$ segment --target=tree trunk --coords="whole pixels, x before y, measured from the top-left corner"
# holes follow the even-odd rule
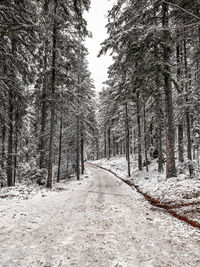
[[[8,98],[9,96],[8,103],[9,107],[8,108],[8,121],[9,119],[8,126],[8,145],[7,162],[7,184],[8,186],[12,186],[13,182],[13,90],[14,89],[10,88]]]
[[[106,135],[106,131],[104,131],[104,158],[108,157],[107,156],[107,146]]]
[[[163,29],[163,57],[165,65],[164,68],[164,83],[165,103],[165,107],[166,141],[166,177],[168,178],[176,176],[175,158],[174,151],[174,120],[173,111],[172,90],[171,79],[170,75],[171,69],[170,71],[171,47],[171,38],[170,33],[167,29]],[[168,4],[164,2],[162,4],[162,24],[163,28],[169,28],[169,4]]]
[[[130,137],[130,155],[133,155],[133,134],[132,127],[130,128],[129,126],[130,130],[129,129]]]
[[[81,137],[80,141],[81,153],[81,173],[83,176],[85,168],[84,167],[84,141],[83,126],[83,122],[81,122],[81,132],[80,137]]]
[[[20,184],[21,182],[21,166],[18,171],[18,180]],[[22,138],[20,138],[18,142],[20,144],[18,144],[20,152],[22,149]],[[22,152],[19,156],[19,159],[20,163],[23,163],[23,156]]]
[[[27,137],[25,141],[27,149],[26,150],[26,154],[25,152],[26,157],[25,158],[27,164],[29,161],[29,152],[28,148],[29,144],[29,140]]]
[[[119,144],[120,143],[116,142],[116,154],[119,155]]]
[[[76,142],[76,172],[77,180],[80,180],[80,119],[78,114],[77,119],[77,127]]]
[[[45,45],[44,66],[44,74],[43,81],[42,98],[41,116],[41,124],[40,141],[40,168],[44,168],[46,167],[45,160],[45,143],[46,125],[46,116],[47,108],[46,91],[46,78],[47,60],[47,42]]]
[[[138,169],[141,170],[143,169],[142,162],[142,156],[141,141],[141,127],[140,112],[140,97],[138,91],[137,94],[137,118],[138,134]]]
[[[53,147],[54,141],[53,143],[54,135],[55,115],[55,102],[54,104],[55,98],[55,93],[56,73],[56,52],[57,24],[56,20],[57,8],[57,0],[54,0],[54,13],[53,32],[53,38],[52,57],[52,68],[51,87],[51,106],[50,125],[50,135],[49,150],[48,169],[47,188],[52,188],[52,174],[53,156]]]
[[[128,109],[128,103],[126,102],[125,106],[126,118],[125,123],[126,121],[126,146],[127,162],[127,166],[128,174],[129,178],[131,176],[130,169],[130,139],[129,124]]]
[[[181,123],[179,123],[178,128],[178,144],[179,158],[179,162],[183,163],[184,161],[184,142],[183,144],[184,139],[183,132],[184,134],[183,128],[183,124]]]
[[[46,127],[47,107],[47,73],[46,75],[47,70],[47,66],[48,46],[48,41],[46,36],[45,35],[44,48],[44,52],[43,71],[43,76],[42,93],[42,97],[41,102],[42,100],[41,111],[41,121],[40,140],[40,147],[39,145],[40,153],[40,169],[42,168],[46,168],[46,158],[45,160],[46,151],[45,147],[46,147]],[[48,15],[48,0],[45,0],[44,7],[44,16],[47,17]],[[45,29],[46,33],[48,27],[47,23],[46,21]],[[45,18],[46,20],[48,19],[46,18]]]
[[[99,150],[99,140],[97,136],[96,140],[95,144],[96,142],[96,160],[100,159],[101,157],[102,159],[102,156]]]
[[[110,159],[111,155],[111,135],[110,126],[108,129],[108,161]]]
[[[14,186],[16,181],[17,167],[17,161],[18,145],[18,124],[19,116],[17,111],[16,115],[15,124],[15,147],[14,162],[14,175],[13,180],[13,184]]]
[[[121,140],[120,145],[120,155],[123,155],[123,142]]]
[[[143,106],[143,111],[144,125],[144,140],[145,154],[145,161],[146,169],[147,173],[149,171],[148,164],[147,148],[147,140],[146,125],[146,115],[145,104],[145,100]]]
[[[185,113],[186,117],[187,135],[187,156],[190,161],[192,160],[192,156],[191,139],[191,135],[190,131],[191,126],[190,115],[189,101],[188,92],[188,70],[187,57],[187,53],[186,40],[184,40],[184,56],[185,74],[185,92],[186,108]],[[191,164],[189,162],[189,173],[191,177],[193,173],[193,168]]]
[[[61,113],[60,122],[60,127],[59,142],[59,147],[58,162],[58,170],[57,179],[57,183],[61,182],[60,181],[60,172],[61,168],[62,152],[62,136],[63,122],[63,118]]]
[[[3,170],[5,166],[5,149],[6,133],[6,126],[5,115],[3,115],[2,130],[2,159],[1,166]],[[4,106],[4,111],[5,109],[5,104]]]
[[[8,186],[12,186],[13,184],[13,131],[14,117],[13,112],[14,114],[14,94],[13,89],[10,85],[8,93],[8,142],[7,165],[7,184]],[[16,55],[17,45],[16,47],[16,42],[13,38],[12,40],[12,56],[15,57]],[[10,75],[13,80],[15,80],[15,73],[11,73]]]
[[[123,144],[123,154],[126,155],[126,159],[127,159],[126,148],[126,141],[124,139]]]
[[[113,157],[117,156],[116,155],[115,142],[115,137],[113,133],[113,138],[112,147]]]
[[[133,152],[135,156],[136,159],[137,149],[137,137],[136,130],[133,130]]]
[[[184,147],[183,140],[184,142],[183,133],[183,123],[182,118],[179,118],[178,131],[178,148],[179,158],[179,162],[184,162]],[[181,84],[181,89],[183,89],[182,87],[182,83],[180,84],[181,73],[180,58],[180,45],[178,42],[176,48],[177,65],[177,80],[179,84],[180,86]]]
[[[160,173],[164,171],[163,166],[163,159],[162,142],[162,120],[161,115],[162,117],[162,111],[160,107],[160,104],[158,100],[156,100],[156,111],[157,125],[157,129],[158,145],[158,172]]]

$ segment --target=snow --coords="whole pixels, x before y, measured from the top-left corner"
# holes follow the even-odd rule
[[[58,189],[44,192],[39,192],[26,199],[14,197],[0,199],[0,266],[4,267],[27,266],[35,267],[42,266],[51,266],[110,267],[181,266],[192,266],[196,267],[200,265],[199,245],[200,231],[170,216],[159,209],[152,206],[139,194],[113,175],[101,169],[87,166],[87,176],[80,181],[74,181],[58,185]]]
[[[114,157],[109,160],[103,159],[93,162],[98,165],[106,168],[113,171],[117,174],[123,179],[132,180],[137,187],[143,192],[149,195],[155,199],[158,199],[161,203],[165,204],[169,204],[173,203],[173,205],[178,204],[185,204],[195,202],[200,202],[200,177],[196,177],[192,179],[188,178],[187,174],[181,174],[176,177],[166,179],[166,175],[164,171],[162,174],[157,172],[157,163],[155,160],[149,167],[149,172],[146,171],[145,166],[143,171],[138,171],[137,166],[137,162],[131,158],[131,170],[132,170],[130,179],[127,175],[127,160],[123,157]]]
[[[4,187],[0,189],[0,199],[5,199],[3,198],[10,199],[14,199],[12,198],[21,199],[27,199],[31,198],[37,194],[45,194],[47,190],[42,187],[41,187],[37,185],[29,185],[29,186],[22,184],[17,184],[16,186],[10,187]]]

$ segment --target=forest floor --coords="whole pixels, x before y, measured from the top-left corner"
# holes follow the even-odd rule
[[[139,194],[113,175],[101,169],[87,165],[87,172],[88,178],[59,185],[52,191],[43,190],[27,198],[13,197],[0,199],[0,267],[7,267],[39,267],[77,266],[84,267],[142,267],[189,266],[200,267],[200,256],[199,252],[200,240],[200,231],[166,214],[162,210],[151,205]]]

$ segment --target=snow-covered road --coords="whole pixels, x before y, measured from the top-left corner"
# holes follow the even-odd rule
[[[45,267],[49,266],[56,267],[61,266],[120,267],[155,266],[159,267],[170,266],[192,266],[196,267],[200,266],[200,231],[181,222],[150,205],[137,193],[125,184],[106,171],[87,165],[87,171],[90,178],[82,182],[74,188],[60,192],[51,192],[45,196],[36,196],[28,200],[10,200],[6,199],[0,200],[0,267],[13,266],[25,266],[34,267],[41,266]]]

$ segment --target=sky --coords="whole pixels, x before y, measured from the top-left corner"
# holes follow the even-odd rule
[[[101,48],[100,44],[106,39],[107,35],[107,29],[104,27],[107,23],[107,17],[106,19],[107,12],[112,6],[114,0],[91,0],[91,7],[88,13],[84,16],[87,21],[88,25],[88,30],[92,32],[93,38],[87,38],[85,44],[89,51],[88,59],[89,65],[89,70],[91,71],[95,86],[96,91],[98,92],[102,89],[103,85],[102,83],[107,80],[107,69],[112,63],[112,59],[108,52],[108,54],[104,56],[98,57],[97,56]]]

